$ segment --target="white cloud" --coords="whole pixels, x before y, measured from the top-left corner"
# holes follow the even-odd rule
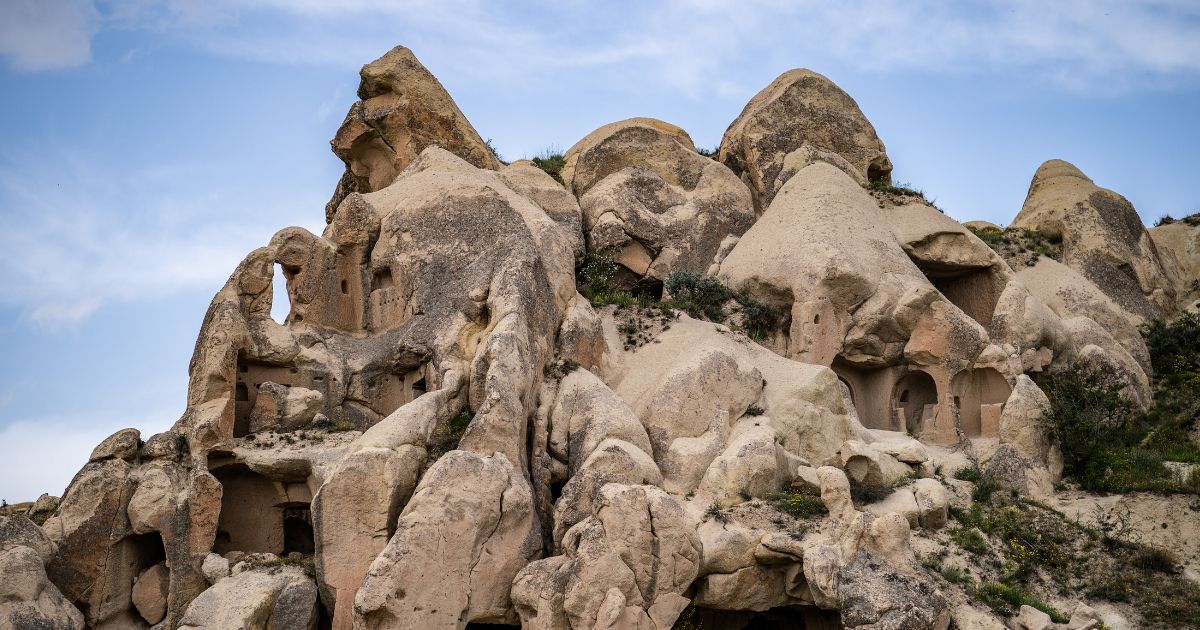
[[[91,0],[6,0],[0,3],[0,57],[5,58],[13,69],[23,72],[31,72],[75,67],[87,63],[91,58],[91,41],[99,27],[99,16]]]
[[[120,429],[130,427],[140,428],[144,438],[170,428],[178,416],[179,410],[164,410],[158,413],[134,420],[112,418],[98,419],[94,416],[74,418],[44,418],[19,420],[0,427],[0,497],[11,503],[34,500],[43,492],[60,496],[75,474],[86,463],[93,448],[106,437]]]
[[[0,303],[21,308],[24,320],[48,330],[76,327],[109,301],[150,300],[197,288],[217,289],[249,251],[266,243],[296,207],[321,207],[317,200],[280,199],[269,202],[246,195],[232,200],[202,191],[215,176],[200,167],[169,167],[160,165],[140,170],[116,172],[51,146],[44,146],[39,153],[29,152],[22,163],[0,156],[0,205],[6,213],[21,213],[20,220],[6,220],[6,228],[0,231],[0,276],[5,286]],[[319,231],[321,226],[309,225],[310,230]]]

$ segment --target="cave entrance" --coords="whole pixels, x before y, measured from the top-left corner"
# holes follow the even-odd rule
[[[371,388],[372,410],[385,418],[401,406],[410,402],[429,391],[431,371],[428,364],[423,364],[418,367],[409,371],[380,373],[375,379]]]
[[[889,367],[876,368],[857,366],[837,356],[831,366],[841,382],[843,398],[847,403],[847,412],[853,411],[861,424],[867,429],[896,430],[891,409],[888,405],[890,388],[896,369]]]
[[[287,386],[303,386],[302,376],[296,367],[287,365],[274,365],[246,358],[239,352],[236,364],[236,375],[234,388],[235,414],[233,437],[244,437],[249,431],[249,419],[258,395],[258,387],[267,381]]]
[[[892,407],[897,417],[895,423],[908,432],[914,434],[919,433],[926,420],[932,419],[938,402],[936,384],[929,374],[919,371],[910,371],[896,382],[892,397]]]
[[[285,506],[290,505],[280,485],[240,464],[233,464],[211,471],[222,486],[221,510],[218,521],[218,530],[213,551],[223,555],[229,551],[283,553],[285,545]],[[311,541],[311,517],[308,517],[309,535]]]
[[[315,550],[315,543],[310,504],[304,503],[287,504],[283,509],[283,545],[282,556],[295,552],[304,555],[312,555]]]
[[[962,371],[954,379],[951,384],[962,430],[969,437],[997,437],[999,432],[999,423],[1003,408],[1011,392],[1008,382],[1000,372],[992,368],[982,368]]]

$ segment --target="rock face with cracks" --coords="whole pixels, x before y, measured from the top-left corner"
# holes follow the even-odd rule
[[[551,629],[791,626],[871,629],[948,628],[952,616],[999,628],[993,615],[959,605],[966,594],[918,562],[912,546],[947,532],[952,509],[969,506],[970,483],[950,478],[955,470],[976,464],[1019,492],[1052,493],[1063,462],[1039,420],[1050,403],[1030,375],[1083,361],[1113,366],[1138,404],[1150,403],[1149,363],[1137,324],[1182,305],[1196,278],[1191,233],[1168,225],[1147,234],[1129,204],[1060,161],[1040,168],[1018,221],[1064,242],[1064,263],[1046,259],[1016,271],[974,233],[922,200],[880,190],[893,168],[877,135],[855,102],[826,78],[808,70],[790,70],[754,97],[728,129],[716,160],[698,153],[686,131],[662,121],[639,117],[603,126],[570,147],[557,179],[527,160],[502,165],[435,78],[400,46],[362,69],[359,96],[331,144],[346,165],[319,235],[294,226],[281,230],[237,266],[206,312],[189,368],[187,409],[170,430],[150,437],[126,428],[99,443],[59,500],[46,496],[25,517],[0,512],[0,628],[456,629],[494,624]],[[662,284],[679,271],[728,287],[724,305],[658,300]],[[610,295],[594,304],[578,290],[576,273],[607,257],[615,263]],[[288,317],[282,324],[270,318],[276,273],[287,282]]]

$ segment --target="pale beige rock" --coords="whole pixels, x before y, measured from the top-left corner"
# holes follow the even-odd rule
[[[589,251],[619,251],[615,259],[636,276],[650,276],[662,282],[674,271],[705,272],[726,238],[739,235],[752,225],[755,215],[749,190],[729,170],[716,161],[698,154],[686,133],[673,125],[652,119],[635,118],[606,125],[588,135],[567,151],[562,180],[579,198],[583,216],[583,228]]]
[[[513,584],[512,597],[523,626],[533,628],[592,627],[600,622],[609,623],[618,610],[634,619],[646,614],[671,622],[681,609],[679,597],[699,574],[701,545],[695,531],[697,523],[677,499],[654,487],[610,484],[603,488],[593,515],[571,528],[563,538],[563,555],[532,562],[523,568]],[[615,589],[624,600],[618,608],[610,594]]]
[[[817,474],[821,489],[819,494],[831,517],[840,521],[847,522],[855,516],[856,512],[852,501],[849,481],[845,473],[840,469],[830,466],[823,466],[817,469]]]
[[[202,570],[207,580],[212,584],[214,584],[230,575],[230,561],[227,559],[215,553],[210,553],[205,558],[202,565]]]
[[[352,106],[331,144],[334,152],[346,165],[346,170],[326,210],[327,221],[331,221],[341,202],[348,194],[372,192],[386,187],[427,147],[437,145],[480,168],[498,169],[500,164],[441,84],[416,58],[410,50],[399,45],[378,59],[364,66],[360,71],[359,100]]]
[[[324,406],[324,396],[318,391],[297,386],[293,387],[283,386],[268,381],[260,385],[254,408],[250,412],[249,429],[251,433],[267,430],[289,431],[305,427],[311,423],[317,412]]]
[[[43,564],[48,564],[55,556],[57,548],[54,542],[32,521],[24,515],[11,513],[7,514],[0,513],[0,552],[17,547],[26,547],[36,552],[41,559]]]
[[[20,544],[0,549],[0,628],[10,628],[14,630],[32,629],[61,630],[81,630],[85,628],[83,615],[70,603],[47,577],[40,555],[33,549]]]
[[[1133,206],[1119,194],[1099,187],[1074,166],[1062,160],[1049,160],[1040,166],[1033,178],[1022,210],[1013,220],[1012,225],[1036,229],[1049,238],[1062,240],[1064,263],[1092,281],[1126,311],[1147,319],[1158,317],[1172,311],[1175,306],[1175,287],[1164,269],[1154,243]]]
[[[554,510],[553,540],[559,544],[568,529],[593,513],[593,506],[602,488],[609,483],[628,485],[645,485],[662,486],[662,475],[648,453],[628,442],[609,438],[600,443],[572,475],[564,487]]]
[[[1022,605],[1017,616],[1013,620],[1014,626],[1016,630],[1047,630],[1053,627],[1053,623],[1051,617],[1046,613],[1027,605]]]
[[[1050,408],[1050,402],[1046,396],[1028,376],[1019,375],[1001,416],[999,434],[1001,443],[1009,444],[1023,457],[1032,461],[1046,463],[1048,451],[1050,444],[1046,429],[1042,423],[1042,417]]]
[[[316,589],[300,567],[282,566],[268,569],[244,570],[218,582],[191,602],[181,621],[180,630],[188,630],[240,628],[247,630],[282,630],[287,627],[305,630],[315,627],[317,615],[316,608]],[[307,597],[294,597],[295,588],[308,584]]]
[[[836,153],[858,171],[860,179],[890,181],[891,163],[874,129],[853,99],[824,76],[806,69],[795,69],[784,73],[752,98],[724,135],[717,158],[745,180],[754,193],[757,207],[764,211],[785,182],[779,178],[787,155],[807,144]]]
[[[913,490],[919,513],[919,525],[926,529],[939,529],[945,526],[948,520],[949,498],[943,484],[936,479],[924,478],[914,481]]]
[[[98,461],[106,459],[120,459],[129,460],[135,457],[140,446],[140,432],[136,429],[129,428],[120,430],[106,438],[94,448],[88,461]]]
[[[866,511],[881,517],[888,514],[898,514],[906,520],[913,529],[919,527],[920,509],[912,488],[898,488],[882,500],[865,506]]]
[[[1149,229],[1148,231],[1168,272],[1175,280],[1177,299],[1177,308],[1181,310],[1185,309],[1200,310],[1197,306],[1200,302],[1200,276],[1200,221],[1195,220],[1197,215],[1191,215],[1191,221],[1181,220]]]
[[[782,488],[791,476],[785,462],[781,462],[777,456],[776,436],[765,416],[745,418],[734,425],[725,449],[712,461],[701,480],[697,490],[700,494],[713,497],[722,508],[743,502],[743,497],[759,497]]]
[[[133,585],[131,596],[133,604],[143,619],[150,624],[156,624],[165,617],[167,604],[169,573],[165,564],[160,563],[148,568],[139,575]]]
[[[840,464],[850,479],[856,483],[871,486],[889,486],[894,482],[913,473],[912,468],[902,463],[893,456],[880,452],[871,446],[856,440],[849,440],[843,444],[838,453]]]
[[[624,441],[647,453],[653,452],[646,430],[634,410],[611,389],[589,371],[579,368],[562,379],[550,417],[549,452],[558,459],[567,462],[570,473],[574,474],[601,442],[610,438]]]
[[[509,589],[518,571],[540,551],[540,538],[533,521],[532,498],[528,483],[502,453],[484,457],[469,451],[451,451],[428,470],[399,518],[393,537],[371,565],[354,600],[355,627],[401,627],[452,628],[464,621],[498,622],[510,619]]]

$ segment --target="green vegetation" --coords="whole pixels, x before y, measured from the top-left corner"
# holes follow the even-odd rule
[[[1000,229],[993,227],[979,228],[968,226],[969,230],[1015,268],[1035,265],[1042,256],[1061,261],[1061,239],[1052,239],[1042,234],[1037,229],[1017,228]]]
[[[760,416],[764,414],[765,410],[761,407],[757,405],[750,405],[746,410],[744,415],[749,416]]]
[[[827,509],[820,497],[804,492],[791,489],[767,494],[763,497],[774,509],[798,519],[810,519],[827,514]]]
[[[951,538],[953,542],[963,549],[974,555],[983,555],[989,553],[990,549],[982,533],[974,527],[957,527],[950,531]]]
[[[863,186],[870,191],[904,197],[915,197],[928,202],[926,197],[924,191],[914,188],[908,183],[902,183],[892,184],[879,180],[874,180]]]
[[[972,466],[958,469],[955,473],[954,478],[959,480],[973,482],[975,485],[972,495],[973,500],[978,501],[988,501],[991,497],[993,493],[1001,488],[1001,484],[994,478],[977,467]]]
[[[685,311],[694,318],[703,318],[716,322],[724,322],[729,316],[725,309],[730,301],[736,302],[741,325],[731,324],[754,339],[762,339],[777,326],[780,316],[773,308],[746,293],[737,294],[714,277],[694,272],[676,272],[669,275],[663,287],[669,298],[659,299],[647,290],[621,288],[622,266],[615,261],[616,250],[610,249],[589,253],[577,271],[576,285],[578,290],[596,306],[615,305],[620,307],[657,308],[666,316],[674,309]],[[622,331],[629,335],[637,331]]]
[[[445,425],[436,429],[428,447],[428,458],[430,463],[434,462],[444,454],[457,448],[461,439],[469,426],[474,416],[474,411],[467,405]]]
[[[485,145],[488,150],[495,159],[502,164],[505,165],[509,164],[509,162],[505,161],[494,145],[491,138],[486,138]]]
[[[264,554],[251,553],[243,557],[238,563],[245,563],[248,570],[261,569],[270,569],[287,566],[296,566],[302,568],[311,579],[316,577],[315,561],[311,555],[302,555],[298,554],[280,557]]]
[[[1169,214],[1162,215],[1155,223],[1154,226],[1159,227],[1175,223],[1179,220],[1189,226],[1196,226],[1200,225],[1200,212],[1193,213],[1178,220],[1174,218]]]
[[[1065,623],[1069,621],[1068,617],[1059,611],[1038,599],[1026,590],[1001,583],[989,582],[980,585],[974,592],[975,596],[1000,613],[1006,615],[1015,615],[1023,604],[1037,609],[1049,615],[1055,623]]]
[[[354,425],[346,421],[334,421],[327,418],[325,418],[312,422],[310,427],[314,429],[324,430],[328,432],[341,432],[353,430],[355,429]]]
[[[1155,321],[1143,326],[1143,332],[1150,354],[1154,374],[1155,404],[1144,413],[1139,413],[1121,394],[1124,384],[1111,370],[1073,366],[1041,376],[1037,382],[1050,399],[1051,408],[1042,420],[1064,456],[1064,472],[1085,490],[1107,492],[1149,491],[1173,493],[1200,493],[1200,474],[1184,480],[1177,479],[1164,461],[1200,463],[1200,447],[1187,436],[1200,418],[1200,317],[1190,312],[1169,323]]]
[[[538,156],[533,157],[531,161],[534,165],[548,174],[561,184],[564,183],[561,177],[561,172],[565,165],[565,158],[561,150],[556,147],[549,147],[541,152]]]

